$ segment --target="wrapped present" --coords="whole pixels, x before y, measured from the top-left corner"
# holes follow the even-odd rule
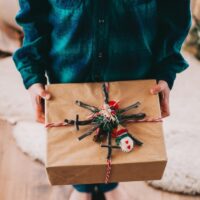
[[[140,80],[138,81],[120,81],[101,83],[84,83],[50,84],[45,87],[52,94],[52,99],[45,101],[45,115],[47,131],[47,148],[46,169],[51,185],[81,184],[146,180],[152,180],[161,179],[166,165],[167,159],[163,135],[162,120],[161,122],[159,96],[150,94],[150,88],[157,82],[154,80]]]

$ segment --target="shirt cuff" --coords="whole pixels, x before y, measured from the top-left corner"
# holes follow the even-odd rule
[[[167,82],[170,89],[171,90],[173,88],[174,82],[176,78],[176,73],[169,72],[167,73],[158,73],[155,78],[156,78],[157,82],[161,80],[163,80]]]
[[[40,83],[45,85],[47,83],[47,79],[45,75],[45,74],[38,72],[37,74],[35,73],[30,73],[30,71],[25,70],[21,70],[20,73],[21,73],[21,77],[22,77],[25,88],[27,89],[32,85],[36,83]]]

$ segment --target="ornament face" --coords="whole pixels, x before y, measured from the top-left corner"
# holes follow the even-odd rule
[[[129,136],[125,136],[127,137],[122,138],[119,143],[120,148],[121,146],[122,151],[127,152],[129,152],[133,149],[134,145],[134,141]]]

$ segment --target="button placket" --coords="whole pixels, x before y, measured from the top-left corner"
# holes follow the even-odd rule
[[[100,14],[98,22],[99,22],[100,26],[98,28],[98,56],[100,64],[101,64],[102,58],[103,60],[104,48],[104,40],[105,30],[105,26],[104,21],[105,23],[104,16],[104,12],[105,8],[103,8],[103,1],[101,1],[101,5],[100,7],[102,12],[98,13]]]
[[[103,52],[99,52],[98,54],[98,58],[102,58],[103,56]]]
[[[96,38],[95,45],[96,43],[95,50],[95,58],[93,76],[96,82],[97,81],[103,81],[103,78],[104,72],[103,72],[106,61],[106,29],[107,23],[105,16],[106,18],[106,7],[107,5],[106,0],[101,0],[100,2],[99,0],[96,6],[96,15],[95,40]]]
[[[99,24],[104,24],[105,20],[104,19],[100,19],[98,20]]]

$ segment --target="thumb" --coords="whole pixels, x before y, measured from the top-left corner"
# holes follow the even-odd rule
[[[49,92],[44,90],[43,88],[42,90],[40,90],[38,94],[40,95],[38,96],[40,96],[44,99],[48,100],[52,97],[51,96]]]
[[[162,81],[159,81],[157,85],[156,85],[151,88],[150,93],[155,95],[161,92],[165,89],[167,85],[166,86],[166,82],[161,80]]]
[[[161,92],[162,90],[162,89],[161,85],[157,84],[159,85],[155,85],[155,86],[151,88],[150,93],[155,95]]]
[[[51,96],[49,92],[45,90],[44,86],[41,84],[36,84],[34,88],[34,92],[39,96],[44,99],[48,100],[52,97]]]

